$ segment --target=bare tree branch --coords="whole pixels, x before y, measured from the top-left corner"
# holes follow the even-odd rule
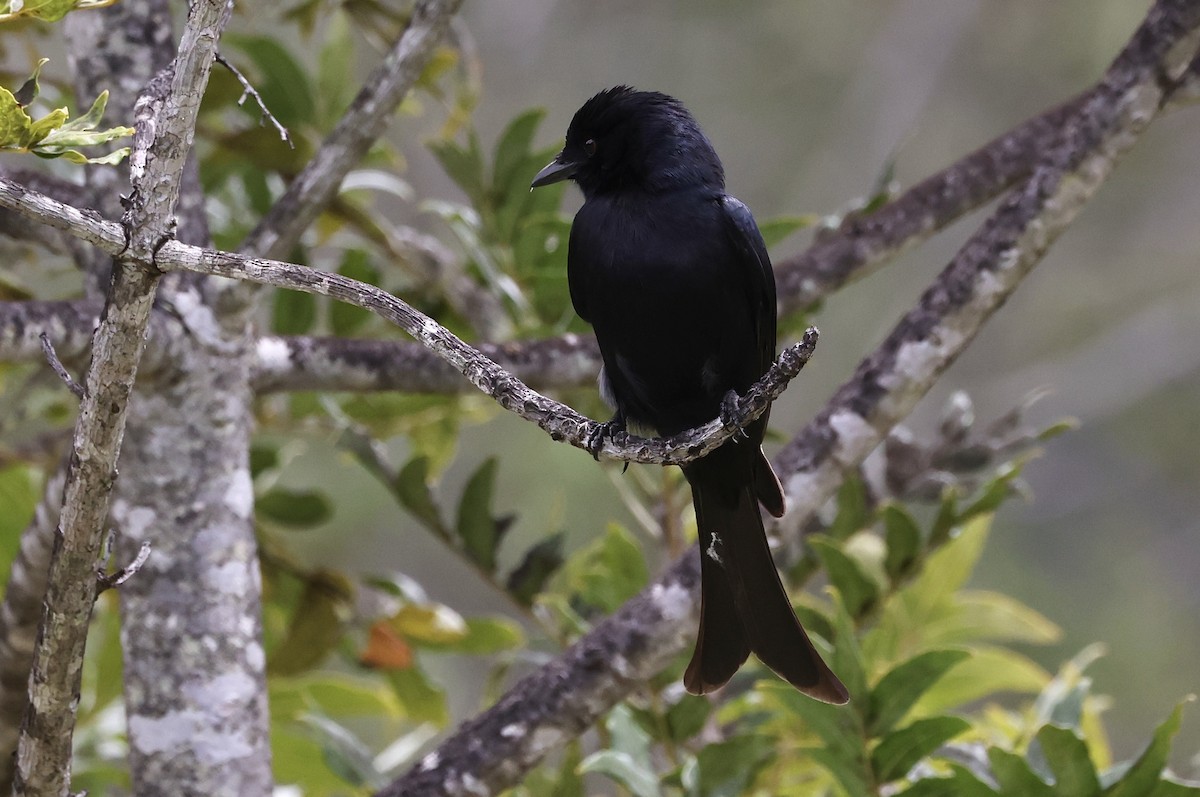
[[[235,78],[242,88],[242,94],[236,103],[241,107],[247,99],[252,99],[259,109],[260,113],[260,125],[265,125],[268,121],[276,129],[280,136],[281,141],[287,144],[294,149],[294,144],[286,127],[274,116],[258,91],[237,67],[218,53],[215,60],[229,71]]]
[[[83,389],[66,369],[60,360],[47,334],[42,332],[39,337],[45,357],[48,363],[60,379],[76,397],[82,399],[84,393]]]
[[[257,392],[312,390],[367,391],[394,390],[412,393],[450,394],[463,393],[473,388],[450,364],[423,346],[409,341],[323,337],[265,337],[258,340],[254,382]],[[535,390],[558,389],[594,383],[600,366],[599,349],[593,336],[568,334],[555,337],[498,344],[484,343],[477,346],[479,351]],[[0,352],[4,352],[4,327],[0,325]],[[0,303],[0,319],[4,308]]]
[[[287,254],[316,217],[329,203],[348,171],[364,157],[370,147],[383,132],[395,108],[416,82],[436,45],[442,40],[449,22],[461,4],[461,0],[419,0],[413,9],[409,25],[380,65],[365,82],[363,89],[314,157],[243,243],[240,250],[275,259]]]
[[[210,250],[169,240],[156,251],[155,264],[164,271],[180,270],[232,278],[328,296],[368,309],[396,324],[449,363],[482,391],[506,408],[544,429],[553,438],[607,458],[655,464],[682,464],[706,454],[736,433],[739,428],[761,414],[805,364],[816,341],[815,329],[806,334],[804,342],[784,351],[776,364],[739,402],[737,415],[726,423],[719,419],[666,440],[641,438],[621,432],[603,438],[598,448],[591,446],[602,426],[562,404],[542,396],[420,311],[377,287],[336,274],[316,271],[299,265]],[[65,228],[109,251],[121,251],[118,225],[74,209],[0,178],[0,206],[10,207],[32,219],[60,223],[67,219]]]
[[[96,569],[126,418],[126,410],[140,358],[159,272],[151,265],[155,248],[168,228],[203,89],[207,81],[216,41],[231,12],[231,4],[221,0],[192,4],[168,98],[154,119],[140,118],[134,146],[152,150],[142,179],[135,179],[135,196],[127,216],[130,224],[127,258],[115,264],[108,298],[95,338],[68,471],[63,508],[53,550],[44,612],[29,682],[30,699],[17,748],[14,794],[64,795],[68,792],[72,741],[88,622],[97,590]],[[156,126],[157,135],[144,135],[150,125]]]
[[[826,407],[776,459],[792,508],[780,525],[795,530],[835,492],[844,469],[855,466],[876,446],[887,429],[905,415],[1011,292],[1104,181],[1118,156],[1131,146],[1164,102],[1167,88],[1177,80],[1200,44],[1200,6],[1188,0],[1160,0],[1106,75],[1101,87],[1065,124],[1055,145],[1040,155],[1032,177],[973,236],[879,349],[870,355]],[[694,546],[653,583],[560,656],[516,684],[494,707],[468,722],[406,774],[378,793],[383,797],[411,794],[448,795],[493,794],[514,784],[549,752],[587,728],[617,701],[647,681],[684,649],[696,622],[699,556]]]

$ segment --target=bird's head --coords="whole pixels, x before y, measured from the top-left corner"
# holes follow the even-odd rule
[[[661,93],[637,91],[624,85],[597,93],[577,111],[569,126],[564,147],[555,159],[537,174],[532,183],[533,188],[572,178],[587,198],[630,190],[658,192],[696,186],[724,189],[724,179],[722,166],[712,146],[693,117],[678,100]]]

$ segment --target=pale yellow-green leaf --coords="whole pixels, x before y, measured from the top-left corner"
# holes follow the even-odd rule
[[[46,151],[39,147],[32,150],[38,156],[51,159],[60,157],[70,162],[78,164],[89,164],[112,165],[118,164],[130,154],[130,147],[124,147],[102,156],[89,157],[75,150],[69,149],[58,151]]]
[[[42,118],[35,121],[30,126],[28,139],[24,146],[32,147],[37,145],[49,137],[69,119],[69,112],[65,107],[55,109]]]
[[[927,639],[932,645],[957,644],[983,640],[1040,644],[1047,644],[1057,641],[1061,635],[1059,627],[1041,614],[1011,597],[998,592],[963,590],[956,594],[950,611],[926,626]]]
[[[945,712],[998,692],[1037,693],[1049,682],[1050,676],[1045,670],[1026,657],[1006,649],[981,646],[974,648],[972,657],[956,665],[917,701],[909,716],[929,716]]]
[[[97,97],[87,112],[83,115],[66,123],[62,128],[63,131],[90,131],[95,129],[102,119],[106,108],[109,92],[105,89]],[[132,135],[132,128],[122,128],[131,131],[127,134]]]
[[[0,87],[0,148],[11,149],[25,149],[30,136],[31,119],[14,96],[8,89]]]
[[[12,2],[0,6],[0,23],[14,20],[23,17],[35,18],[51,22],[59,20],[71,11],[76,10],[100,8],[112,5],[118,0],[26,0],[18,11],[12,11]]]
[[[117,138],[129,136],[134,133],[133,128],[125,127],[117,127],[102,131],[72,130],[63,127],[52,132],[41,141],[39,146],[47,148],[63,148],[92,146],[110,141]]]
[[[389,621],[393,628],[407,638],[418,642],[425,641],[437,644],[445,644],[458,641],[466,637],[469,632],[469,627],[462,616],[449,607],[441,604],[407,604],[395,615]]]
[[[335,718],[345,718],[357,716],[399,718],[404,716],[404,711],[391,688],[378,679],[360,677],[344,673],[321,671],[294,677],[276,677],[269,680],[269,705],[273,721],[293,720],[307,713],[317,712]]]

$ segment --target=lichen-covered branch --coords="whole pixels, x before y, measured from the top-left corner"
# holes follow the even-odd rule
[[[17,749],[14,794],[66,795],[69,783],[71,745],[88,623],[96,593],[95,569],[99,556],[126,418],[126,412],[159,274],[133,265],[120,264],[114,270],[108,300],[93,345],[93,356],[73,443],[62,512],[56,533],[41,625],[29,685],[29,700]]]
[[[139,119],[139,131],[155,122],[158,134],[134,143],[151,151],[143,177],[134,183],[135,195],[129,214],[129,248],[114,265],[111,284],[92,348],[92,359],[74,438],[58,531],[55,537],[42,622],[29,681],[29,702],[18,741],[14,794],[64,795],[68,794],[72,739],[88,623],[97,588],[96,571],[131,394],[160,272],[152,266],[153,249],[168,229],[201,95],[211,66],[212,48],[232,9],[225,1],[193,3],[168,101],[154,120]]]
[[[972,238],[877,351],[871,354],[825,408],[776,459],[792,507],[782,526],[795,529],[834,493],[844,469],[855,466],[877,445],[886,430],[906,414],[1022,279],[1107,177],[1117,157],[1131,146],[1164,102],[1165,90],[1177,80],[1197,50],[1200,6],[1188,0],[1160,0],[1107,74],[1099,90],[1068,119],[1054,145],[1041,154],[1031,179],[1012,195]],[[494,794],[515,783],[548,753],[581,732],[683,650],[696,621],[699,556],[694,546],[645,590],[579,640],[561,656],[518,682],[495,706],[464,725],[411,770],[378,793],[383,797],[411,794],[450,795]]]
[[[336,274],[317,271],[298,265],[205,249],[170,240],[157,249],[155,264],[165,271],[185,271],[251,281],[266,285],[329,296],[370,310],[400,327],[451,365],[479,389],[506,408],[544,429],[552,438],[592,452],[601,457],[654,464],[683,464],[707,453],[736,433],[739,428],[761,414],[801,369],[815,346],[816,330],[810,330],[801,343],[786,350],[760,382],[739,401],[737,417],[713,422],[665,440],[642,438],[622,432],[599,436],[600,424],[535,391],[430,318],[389,293],[371,285]],[[0,178],[0,206],[13,208],[31,218],[71,219],[67,228],[102,247],[117,251],[121,250],[116,225],[72,209]]]
[[[259,393],[304,390],[370,391],[392,390],[410,393],[453,394],[466,392],[474,387],[446,361],[422,345],[409,341],[304,336],[290,337],[263,336],[258,341],[253,385]],[[570,388],[595,383],[601,358],[594,336],[567,334],[544,339],[479,344],[476,349],[535,390]],[[4,351],[5,326],[0,323],[0,354]],[[4,305],[0,302],[0,318],[4,317]],[[24,359],[34,356],[31,348]]]

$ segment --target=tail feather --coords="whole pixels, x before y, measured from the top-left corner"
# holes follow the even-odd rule
[[[797,619],[772,560],[758,506],[763,479],[753,474],[736,485],[736,472],[725,468],[702,468],[688,467],[687,475],[692,484],[702,556],[702,599],[700,628],[693,657],[683,678],[687,690],[699,694],[714,690],[728,681],[752,651],[771,669],[803,693],[824,702],[840,704],[849,700],[847,690],[822,660]]]

